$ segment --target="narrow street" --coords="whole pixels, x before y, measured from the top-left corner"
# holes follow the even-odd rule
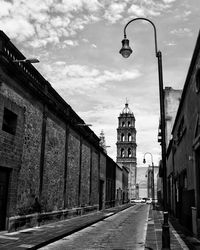
[[[48,249],[59,250],[57,249],[81,250],[85,249],[89,250],[96,249],[135,249],[139,250],[144,248],[146,234],[149,206],[145,204],[137,204],[131,207],[112,216],[89,227],[84,229],[53,243],[39,249],[47,250]]]

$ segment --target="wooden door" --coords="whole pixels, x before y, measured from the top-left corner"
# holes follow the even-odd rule
[[[0,167],[0,230],[4,230],[5,228],[6,216],[7,202],[8,190],[9,172],[5,169]]]

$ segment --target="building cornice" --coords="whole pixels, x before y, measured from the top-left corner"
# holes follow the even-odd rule
[[[17,82],[26,90],[30,92],[37,97],[40,101],[48,106],[48,109],[54,112],[63,120],[68,123],[71,127],[94,145],[94,146],[99,148],[99,139],[97,135],[87,126],[75,126],[78,124],[84,124],[84,122],[76,113],[55,90],[51,85],[36,69],[31,63],[16,63],[12,61],[17,60],[22,60],[26,57],[19,51],[5,34],[3,31],[0,31],[0,65],[3,71],[9,76]]]

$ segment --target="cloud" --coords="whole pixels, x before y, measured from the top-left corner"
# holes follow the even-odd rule
[[[176,46],[176,43],[174,41],[168,42],[164,41],[166,42],[164,42],[166,46]]]
[[[105,12],[104,17],[112,23],[114,23],[122,18],[122,13],[124,12],[126,5],[126,3],[117,3],[113,2],[107,9]]]
[[[169,3],[175,2],[177,0],[163,0],[163,2],[168,4]]]
[[[26,41],[27,46],[31,45],[34,47],[40,47],[45,46],[49,43],[58,44],[62,38],[72,37],[75,36],[78,30],[82,30],[87,24],[98,21],[99,17],[94,15],[103,7],[98,0],[69,0],[60,2],[56,0],[47,0],[41,1],[37,0],[33,1],[18,0],[14,0],[11,2],[1,1],[0,18],[0,24],[11,39],[15,39],[21,42]],[[76,45],[74,43],[69,45]]]
[[[133,14],[136,16],[145,16],[145,12],[144,8],[141,7],[137,5],[133,4],[132,4],[128,11],[128,13]]]
[[[59,61],[51,65],[45,65],[45,63],[42,67],[43,75],[47,78],[56,89],[65,88],[72,92],[81,92],[90,91],[100,85],[102,86],[111,82],[118,82],[137,78],[141,75],[138,69],[134,69],[131,71],[122,70],[118,71],[114,70],[113,71],[109,70],[101,70],[84,65],[75,64],[69,65],[63,62]]]
[[[90,42],[89,41],[88,39],[84,38],[81,40],[86,43]]]
[[[6,1],[2,1],[1,3],[0,14],[1,17],[8,16],[9,15],[9,11],[12,7],[12,4]]]
[[[76,47],[74,46],[78,46],[78,41],[69,40],[65,40],[63,43],[69,46]]]
[[[7,30],[7,32],[6,32],[9,37],[17,39],[19,42],[23,42],[24,41],[35,34],[35,31],[32,25],[26,20],[20,17],[18,17],[18,21],[17,22],[13,19],[5,18],[2,20],[0,20],[0,26]]]
[[[21,42],[25,42],[26,40],[25,46],[29,47],[30,45],[36,48],[47,46],[49,43],[59,46],[61,40],[71,40],[76,36],[79,31],[84,29],[88,25],[104,19],[112,24],[118,21],[124,21],[124,16],[127,16],[127,13],[136,16],[155,16],[160,15],[161,11],[171,6],[172,0],[165,0],[164,2],[158,3],[152,0],[135,1],[131,4],[130,1],[119,2],[114,0],[107,1],[99,0],[68,0],[64,1],[50,0],[43,0],[42,2],[38,0],[33,1],[23,0],[14,0],[10,2],[3,0],[1,1],[0,18],[0,24],[11,39],[15,39]],[[77,46],[77,43],[67,42],[66,45]]]
[[[185,34],[191,35],[191,30],[188,28],[178,28],[180,29],[175,29],[170,31],[171,34],[180,35],[187,35]]]
[[[160,2],[152,0],[145,0],[139,1],[141,0],[137,0],[129,7],[128,12],[128,13],[133,15],[134,16],[138,17],[153,16],[157,16],[161,15],[162,12],[171,7],[170,3],[174,2],[176,0],[163,0],[163,4],[162,2]]]

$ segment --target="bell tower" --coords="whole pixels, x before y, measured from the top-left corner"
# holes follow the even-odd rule
[[[117,139],[117,163],[119,166],[123,166],[127,168],[129,172],[128,185],[129,200],[130,199],[132,199],[136,197],[136,169],[137,171],[136,164],[136,146],[137,148],[136,141],[135,118],[133,113],[128,106],[128,104],[126,100],[125,106],[120,114],[118,118]]]

